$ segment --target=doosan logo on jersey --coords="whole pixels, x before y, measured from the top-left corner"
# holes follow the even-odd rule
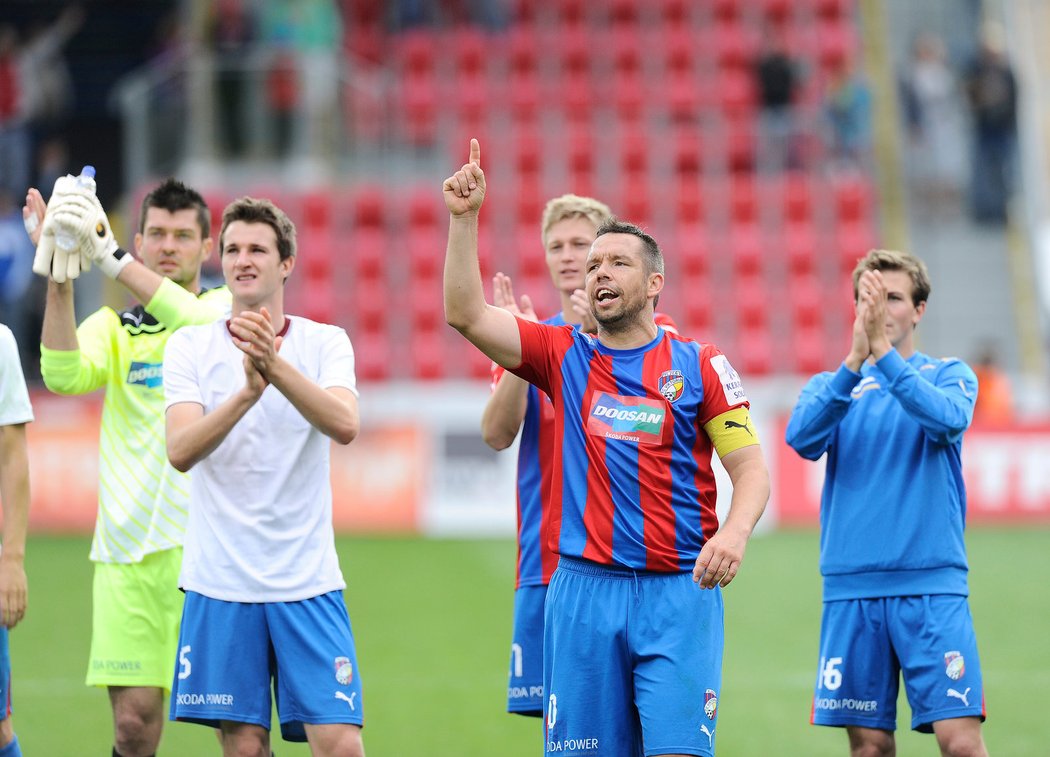
[[[663,421],[663,413],[646,410],[629,410],[615,407],[599,405],[593,410],[594,416],[607,417],[615,420],[657,424]]]
[[[127,377],[127,383],[133,385],[141,385],[151,388],[156,388],[161,386],[163,381],[162,368],[162,363],[154,363],[132,362]]]

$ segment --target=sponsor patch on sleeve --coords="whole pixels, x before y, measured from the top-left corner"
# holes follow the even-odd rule
[[[733,406],[747,401],[747,397],[743,389],[741,380],[739,375],[731,365],[725,355],[719,354],[710,358],[710,363],[717,373],[727,404]]]

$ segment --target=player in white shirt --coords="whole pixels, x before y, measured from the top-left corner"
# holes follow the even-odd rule
[[[345,587],[334,546],[329,465],[330,439],[345,445],[357,437],[359,422],[352,344],[343,329],[283,313],[284,282],[295,265],[295,228],[286,215],[269,201],[243,197],[225,208],[219,241],[223,273],[233,298],[231,321],[183,329],[172,336],[165,351],[165,382],[168,457],[176,469],[191,471],[191,503],[180,584],[186,594],[170,717],[220,728],[224,754],[270,754],[269,737],[272,681],[284,739],[309,742],[313,755],[363,755],[361,683],[350,624],[341,591]]]

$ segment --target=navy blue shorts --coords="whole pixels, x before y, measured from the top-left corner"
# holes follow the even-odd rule
[[[170,719],[218,727],[223,720],[259,725],[269,731],[271,720],[271,679],[283,738],[288,741],[306,741],[304,724],[346,723],[363,725],[362,689],[349,617],[340,591],[335,591],[299,602],[242,603],[212,599],[193,592],[186,593],[175,674],[171,696]]]
[[[604,566],[562,556],[548,588],[544,630],[545,749],[547,754],[610,757],[678,753],[711,757],[714,753],[724,637],[722,590],[702,590],[692,580],[691,573],[657,573]]]
[[[901,673],[912,712],[911,729],[929,733],[935,721],[970,716],[985,718],[983,684],[973,624],[966,597],[957,595],[923,595],[824,602],[819,662],[811,722],[817,725],[866,727],[892,731],[896,729],[896,709]]]

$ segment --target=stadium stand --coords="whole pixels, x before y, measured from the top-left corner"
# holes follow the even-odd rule
[[[819,129],[824,79],[831,66],[859,62],[856,0],[713,0],[709,2],[617,0],[600,5],[577,0],[509,2],[507,28],[460,25],[391,31],[361,2],[347,0],[347,12],[359,21],[348,25],[344,48],[352,71],[377,64],[389,74],[388,132],[394,150],[422,151],[444,172],[460,164],[469,136],[482,138],[483,164],[494,180],[483,216],[484,282],[498,269],[513,274],[517,294],[530,293],[543,317],[553,305],[537,229],[545,199],[569,191],[601,197],[622,217],[645,225],[664,246],[669,280],[661,308],[676,318],[684,335],[719,343],[750,376],[785,370],[804,374],[835,363],[848,332],[848,305],[826,293],[841,290],[841,277],[874,241],[877,215],[873,178],[859,170],[846,176],[832,173],[824,162]],[[419,379],[485,378],[488,363],[443,326],[439,271],[447,232],[433,176],[421,176],[396,189],[354,184],[333,204],[323,192],[286,200],[299,208],[305,275],[289,286],[294,309],[326,315],[356,331],[363,379],[388,377],[383,360]],[[795,107],[806,132],[796,139],[800,165],[772,173],[758,172],[755,156],[759,119],[752,65],[766,26],[780,27],[805,74]],[[393,323],[400,311],[408,315],[403,326]]]

